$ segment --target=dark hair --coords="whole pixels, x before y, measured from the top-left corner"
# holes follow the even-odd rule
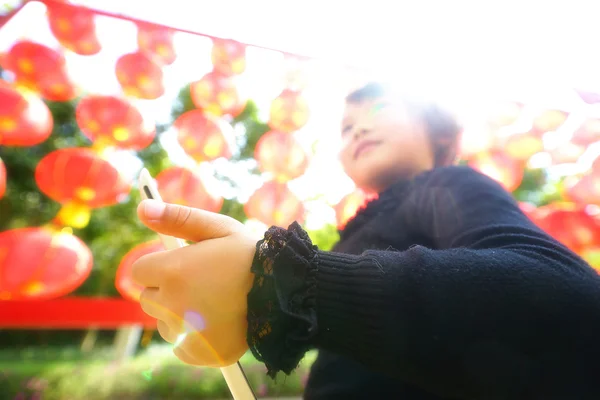
[[[449,112],[445,110],[436,103],[395,91],[391,86],[383,83],[375,82],[371,82],[347,95],[346,100],[347,103],[359,103],[366,100],[370,100],[389,95],[393,95],[401,100],[410,116],[423,123],[429,135],[434,154],[435,167],[452,164],[455,160],[458,152],[458,143],[462,129],[456,118]]]

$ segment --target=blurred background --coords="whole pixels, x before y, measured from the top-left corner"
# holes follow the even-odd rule
[[[0,7],[0,399],[212,399],[231,398],[219,370],[189,367],[178,361],[154,329],[155,322],[142,313],[137,303],[140,289],[130,281],[130,265],[141,255],[163,249],[153,233],[138,223],[135,210],[140,200],[135,180],[142,166],[150,169],[165,200],[231,215],[260,233],[271,225],[286,226],[294,220],[301,222],[317,245],[326,251],[338,240],[338,231],[366,200],[342,172],[336,153],[344,95],[370,80],[385,80],[409,92],[434,98],[456,114],[465,127],[460,160],[497,180],[513,193],[531,219],[600,270],[600,64],[594,6],[583,3],[492,2],[348,2],[317,6],[317,2],[149,0],[1,1]],[[257,394],[266,398],[300,397],[314,354],[309,354],[292,376],[267,379],[266,369],[247,354],[241,361]]]

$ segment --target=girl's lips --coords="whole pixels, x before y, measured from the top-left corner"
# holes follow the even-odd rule
[[[358,144],[354,153],[354,159],[356,159],[364,152],[380,144],[380,142],[376,141],[367,140],[362,142]]]

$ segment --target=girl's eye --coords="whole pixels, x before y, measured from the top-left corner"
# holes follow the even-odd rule
[[[351,131],[352,127],[352,125],[345,125],[344,127],[343,125],[342,131],[342,135],[345,135]]]

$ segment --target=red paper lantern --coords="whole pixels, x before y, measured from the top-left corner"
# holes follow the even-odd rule
[[[600,224],[591,215],[587,213],[583,207],[568,203],[555,203],[550,205],[538,208],[538,216],[534,222],[541,228],[557,240],[579,255],[587,249],[600,246]]]
[[[269,226],[274,226],[287,227],[294,221],[301,223],[304,217],[304,207],[302,203],[289,189],[286,184],[282,184],[270,181],[266,183],[257,190],[249,199],[244,206],[244,211],[248,217],[256,219]]]
[[[213,39],[213,47],[211,53],[211,58],[214,70],[226,76],[238,75],[244,72],[246,67],[246,46],[243,44],[232,40],[218,39]]]
[[[86,56],[96,54],[102,49],[96,35],[94,15],[92,12],[83,8],[57,3],[47,5],[48,20],[51,31],[61,45],[77,54]]]
[[[540,214],[537,207],[534,205],[530,203],[524,202],[519,202],[519,206],[523,213],[534,222],[538,219]]]
[[[509,136],[504,143],[504,150],[508,156],[518,160],[527,160],[532,156],[544,150],[544,146],[542,138],[537,134],[533,132],[527,132],[523,133],[519,133]]]
[[[1,158],[0,160],[0,199],[3,197],[6,191],[6,168]]]
[[[76,109],[76,119],[79,126],[86,137],[103,147],[117,147],[122,149],[137,150],[144,149],[153,142],[156,133],[154,124],[150,121],[144,119],[138,109],[126,100],[113,96],[107,96],[91,95],[81,100]]]
[[[571,201],[584,206],[590,204],[600,205],[600,177],[598,177],[593,174],[587,174],[573,183],[567,184],[566,195]]]
[[[158,188],[164,201],[171,203],[178,204],[201,209],[213,212],[219,212],[222,207],[224,200],[222,197],[211,194],[206,189],[201,177],[188,169],[180,167],[171,167],[161,172],[156,178]]]
[[[34,42],[23,40],[14,44],[8,52],[4,61],[7,69],[14,73],[16,82],[19,85],[38,92],[41,96],[48,100],[55,101],[69,101],[73,99],[77,96],[77,91],[68,76],[66,68],[66,62],[63,55],[48,47]]]
[[[27,299],[38,300],[56,298],[70,293],[82,284],[89,275],[93,263],[91,251],[80,239],[70,233],[59,231],[44,227],[36,228],[17,229],[0,232],[0,300],[18,300]]]
[[[150,100],[159,98],[164,94],[163,75],[161,67],[149,57],[141,51],[122,55],[117,61],[116,66],[116,76],[125,94],[137,98]]]
[[[533,125],[534,129],[538,132],[543,133],[557,130],[566,120],[569,114],[560,110],[546,110],[541,113],[536,117],[534,118]]]
[[[229,115],[236,116],[244,109],[246,102],[242,100],[239,94],[233,78],[226,76],[215,71],[205,75],[198,81],[191,84],[190,88],[192,101],[195,106],[206,112],[216,116]]]
[[[33,146],[43,142],[50,136],[53,126],[53,120],[52,115],[46,104],[33,94],[25,90],[21,91],[14,89],[7,85],[0,85],[0,145],[5,146]]]
[[[293,132],[298,130],[304,126],[307,122],[310,114],[309,110],[308,103],[301,93],[290,89],[286,89],[271,103],[269,125],[273,130],[284,132]]]
[[[368,195],[361,190],[357,190],[345,196],[334,208],[336,215],[337,226],[340,230],[344,228],[349,221],[355,216],[358,211],[362,208],[370,201],[377,197],[376,195]]]
[[[139,23],[138,26],[137,42],[140,51],[148,55],[161,64],[166,65],[170,65],[175,61],[176,57],[173,41],[174,31],[164,27],[156,25],[144,23]]]
[[[225,137],[223,129],[231,126],[224,123],[220,123],[216,118],[206,114],[200,110],[191,110],[179,116],[172,125],[177,132],[177,137],[179,143],[187,154],[198,162],[207,161],[211,161],[221,157],[227,158],[231,157],[231,152]]]
[[[522,181],[524,173],[524,166],[522,162],[514,159],[502,152],[498,151],[492,151],[478,154],[469,161],[469,165],[475,169],[497,181],[502,184],[507,191],[511,192],[518,188]]]
[[[118,267],[115,282],[115,286],[120,295],[127,299],[138,302],[142,291],[144,287],[139,285],[132,280],[132,276],[131,267],[139,258],[145,255],[165,250],[165,249],[161,242],[157,240],[143,243],[136,246],[125,255]]]
[[[36,168],[35,179],[40,190],[51,199],[64,205],[56,218],[56,223],[81,228],[86,226],[89,220],[90,208],[96,208],[114,205],[127,196],[130,188],[121,175],[110,163],[99,156],[91,148],[63,148],[50,153],[41,159]]]
[[[275,131],[270,131],[261,136],[256,145],[254,156],[258,163],[260,170],[264,172],[269,172],[273,174],[275,180],[282,183],[296,178],[304,174],[308,166],[309,160],[309,156],[292,134]]]

